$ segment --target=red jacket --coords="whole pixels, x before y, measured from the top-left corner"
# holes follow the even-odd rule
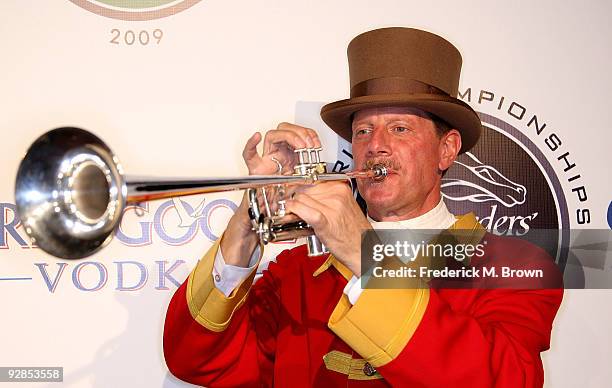
[[[386,386],[411,387],[541,387],[544,379],[540,353],[549,347],[552,322],[562,299],[562,289],[445,289],[431,288],[409,289],[365,289],[353,307],[342,292],[351,272],[332,257],[308,258],[304,246],[281,253],[252,287],[253,273],[227,298],[215,288],[211,273],[218,243],[216,243],[174,295],[168,309],[164,333],[164,353],[169,370],[180,379],[196,384],[213,387],[277,386],[282,387],[369,387]],[[488,235],[487,260],[496,255],[512,258],[537,259],[545,255],[541,250],[519,240],[509,240]],[[459,221],[468,225],[477,223],[473,216],[465,216]]]

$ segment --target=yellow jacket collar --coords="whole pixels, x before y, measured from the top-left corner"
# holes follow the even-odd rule
[[[342,276],[348,281],[354,274],[344,265],[339,261],[331,254],[330,254],[323,264],[313,273],[314,278],[319,275],[325,271],[331,266],[335,267]]]

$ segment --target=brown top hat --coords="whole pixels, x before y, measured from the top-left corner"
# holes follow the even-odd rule
[[[468,151],[477,141],[482,130],[480,118],[469,105],[457,99],[458,86],[462,61],[460,53],[451,43],[439,36],[425,31],[409,28],[393,27],[369,31],[355,37],[348,46],[348,53],[350,80],[350,98],[325,105],[321,110],[321,116],[324,122],[339,135],[350,142],[352,137],[352,115],[359,110],[376,107],[395,106],[415,107],[439,117],[461,133],[462,141],[461,153]]]

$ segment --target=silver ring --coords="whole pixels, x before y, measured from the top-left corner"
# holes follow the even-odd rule
[[[283,168],[281,163],[276,158],[272,157],[269,158],[276,163],[278,167],[278,169],[277,173],[280,175],[282,175],[282,168]]]

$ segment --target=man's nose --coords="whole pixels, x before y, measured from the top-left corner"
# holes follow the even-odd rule
[[[372,134],[368,143],[368,154],[372,156],[381,155],[389,155],[391,152],[391,143],[390,134],[383,128],[375,128],[372,132]]]

